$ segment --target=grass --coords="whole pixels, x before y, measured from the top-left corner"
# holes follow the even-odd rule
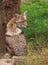
[[[39,50],[34,52],[33,50],[32,53],[29,49],[29,52],[26,59],[25,64],[26,65],[48,65],[48,49],[46,48],[42,48],[42,51]]]
[[[40,50],[38,49],[37,51],[32,49],[29,49],[28,52],[27,56],[16,56],[22,60],[20,60],[16,61],[16,65],[48,65],[48,48],[43,48]],[[2,57],[2,59],[3,59],[3,58]],[[24,59],[23,60],[23,58],[24,58]]]
[[[25,60],[21,61],[23,62],[18,62],[15,64],[20,65],[18,64],[25,65],[48,65],[48,49],[46,48],[42,48],[42,51],[39,50],[34,52],[33,49],[31,52],[29,49],[29,52],[25,59]],[[22,58],[22,57],[23,56],[19,57]]]
[[[26,9],[28,12],[27,20],[28,24],[29,27],[27,29],[23,29],[25,35],[27,39],[27,40],[29,43],[28,42],[29,48],[32,50],[29,50],[29,52],[27,56],[27,58],[26,65],[48,65],[48,1],[46,0],[38,2],[37,1],[32,3],[30,1],[27,5],[27,3],[21,3],[21,10],[22,14]]]
[[[47,0],[39,1],[35,0],[37,1],[32,3],[30,0],[27,1],[30,1],[26,4],[27,3],[21,3],[21,13],[22,13],[27,10],[28,12],[27,18],[28,28],[24,29],[23,30],[24,33],[28,42],[31,42],[31,46],[29,43],[30,47],[32,47],[36,48],[34,47],[42,48],[39,46],[47,46],[48,44],[48,1]]]
[[[45,1],[40,1],[42,2],[37,2],[31,3],[33,2],[28,2],[28,4],[21,3],[21,11],[22,13],[27,10],[28,11],[27,20],[28,24],[28,28],[25,30],[24,28],[24,33],[28,39],[28,36],[31,37],[33,33],[39,33],[48,32],[48,0],[47,2]],[[30,0],[28,0],[28,1],[29,1]],[[30,31],[31,31],[31,32],[30,33]]]

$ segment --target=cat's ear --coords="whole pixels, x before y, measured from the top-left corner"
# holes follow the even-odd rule
[[[25,11],[24,13],[25,17],[27,15],[27,11]]]
[[[27,11],[26,11],[22,14],[24,14],[24,20],[27,20]]]
[[[15,14],[14,17],[16,17],[17,19],[21,16],[19,14]]]

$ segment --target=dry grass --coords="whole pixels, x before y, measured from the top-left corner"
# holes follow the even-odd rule
[[[46,48],[42,48],[42,51],[39,50],[34,52],[29,51],[28,56],[27,54],[27,59],[26,64],[29,65],[48,65],[48,49]]]
[[[27,57],[25,59],[20,61],[19,59],[19,62],[16,62],[16,65],[48,65],[48,48],[42,48],[41,52],[40,50],[36,51],[32,50],[33,51],[29,50],[28,51],[28,55],[24,57]],[[22,57],[23,56],[19,57],[22,58]]]

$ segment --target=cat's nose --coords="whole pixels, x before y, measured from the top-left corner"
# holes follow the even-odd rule
[[[28,24],[25,26],[28,27]]]
[[[27,26],[28,28],[28,23]]]

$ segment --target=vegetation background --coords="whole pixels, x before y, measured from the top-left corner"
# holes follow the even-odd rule
[[[28,28],[24,29],[23,30],[28,42],[29,42],[29,44],[31,48],[35,48],[48,47],[48,0],[21,0],[21,13],[25,11],[26,9],[28,11],[27,20],[28,24]]]
[[[20,10],[22,14],[26,9],[28,11],[27,20],[28,24],[28,28],[24,29],[23,30],[24,33],[26,37],[28,44],[29,48],[29,52],[27,56],[27,60],[26,64],[29,65],[48,65],[48,0],[21,0],[21,9]]]

